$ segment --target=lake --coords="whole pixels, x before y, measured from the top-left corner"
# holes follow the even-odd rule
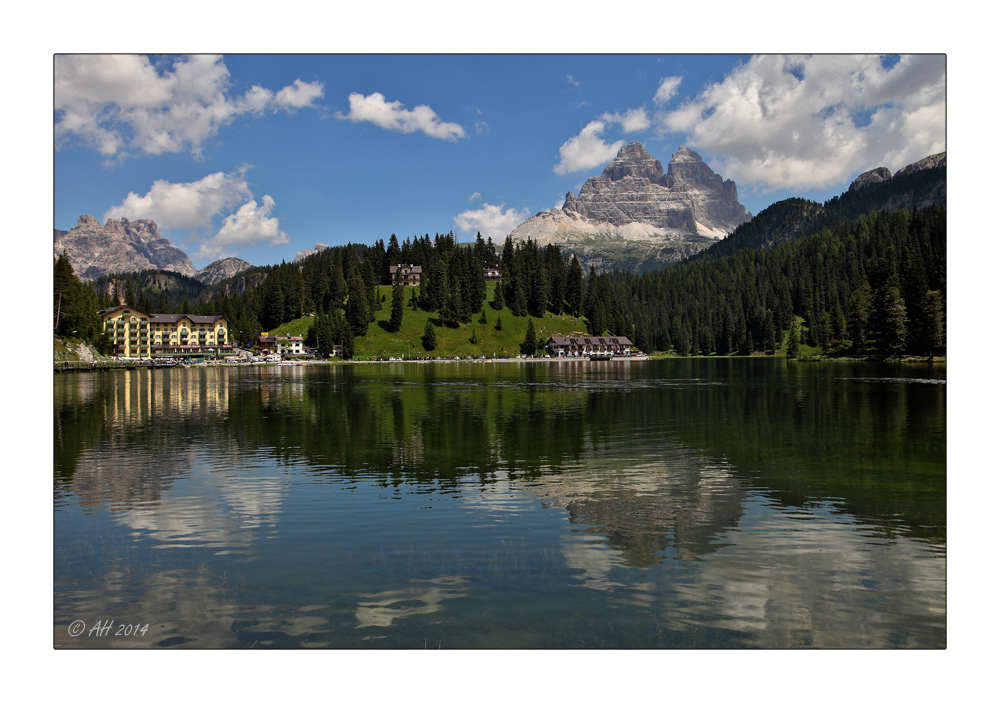
[[[610,362],[383,364],[145,369],[56,375],[54,382],[54,644],[56,648],[333,648],[345,649],[800,648],[944,648],[946,644],[946,390],[944,365],[693,358]]]

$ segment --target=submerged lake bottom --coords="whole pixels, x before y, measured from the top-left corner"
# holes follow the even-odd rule
[[[54,644],[55,648],[512,649],[944,648],[946,644],[946,386],[944,365],[786,362],[782,359],[656,359],[640,363],[479,364],[473,363],[135,369],[96,374],[57,374],[54,383]]]

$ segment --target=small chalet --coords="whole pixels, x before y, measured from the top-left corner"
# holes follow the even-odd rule
[[[284,336],[277,336],[274,338],[276,347],[279,354],[283,356],[301,356],[304,354],[303,339],[301,336],[294,336],[286,335]]]
[[[394,284],[397,271],[399,271],[401,279],[402,286],[416,286],[420,285],[420,279],[422,271],[422,267],[418,265],[405,264],[401,264],[395,265],[390,265],[389,269],[390,279]]]
[[[483,270],[484,280],[488,282],[493,281],[499,281],[501,278],[501,274],[497,266],[491,265],[484,265]]]
[[[548,354],[560,357],[620,356],[631,354],[632,344],[628,338],[622,336],[608,337],[576,337],[552,336],[547,345]]]

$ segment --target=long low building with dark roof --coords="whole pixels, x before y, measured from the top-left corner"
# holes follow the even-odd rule
[[[103,322],[103,331],[111,336],[113,356],[135,358],[166,357],[201,358],[235,355],[236,351],[230,342],[227,319],[221,315],[165,314],[149,314],[127,304],[97,311]]]
[[[563,357],[620,356],[632,354],[632,343],[627,337],[619,336],[608,337],[600,336],[595,337],[587,336],[574,337],[570,336],[552,336],[547,345],[547,350],[551,355]]]

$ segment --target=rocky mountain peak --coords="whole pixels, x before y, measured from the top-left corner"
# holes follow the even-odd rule
[[[206,285],[212,285],[235,275],[252,266],[249,262],[234,257],[223,258],[210,264],[196,274],[194,278]]]
[[[906,166],[897,171],[894,177],[922,170],[946,166],[946,152],[942,152],[924,158],[912,164]]]
[[[609,163],[600,176],[615,181],[629,176],[649,179],[651,183],[662,184],[664,173],[661,163],[647,152],[643,145],[637,141],[633,141],[620,149],[614,160]]]
[[[678,148],[678,150],[671,158],[670,163],[693,162],[703,162],[702,157],[697,153],[683,145]]]
[[[891,171],[885,167],[879,167],[860,174],[849,186],[849,192],[855,191],[872,184],[882,182],[892,178]]]
[[[690,256],[751,218],[738,200],[735,184],[713,172],[697,153],[682,145],[672,157],[665,174],[662,164],[637,141],[623,146],[600,175],[586,180],[578,195],[568,192],[561,208],[540,212],[516,228],[511,235],[514,240],[532,239],[541,244],[558,244],[585,261],[592,261],[604,268],[627,250],[630,261],[666,263]]]
[[[92,215],[86,214],[79,217],[75,226],[69,231],[54,230],[54,255],[58,256],[65,251],[74,270],[81,279],[87,280],[111,273],[125,273],[153,269],[170,270],[192,277],[197,273],[186,253],[170,244],[168,240],[160,238],[155,222],[148,220],[109,219],[103,228]]]

